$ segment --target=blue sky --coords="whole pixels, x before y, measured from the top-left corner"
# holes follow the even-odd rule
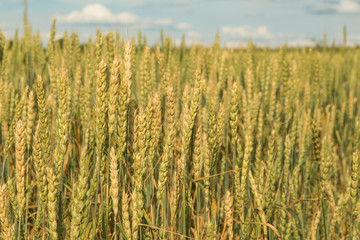
[[[245,45],[249,38],[260,45],[278,46],[286,42],[291,46],[313,46],[314,42],[322,43],[323,33],[327,33],[328,45],[333,41],[337,44],[341,44],[343,24],[347,26],[348,38],[349,45],[360,44],[360,0],[203,0],[134,0],[130,1],[114,0],[28,0],[29,10],[28,9],[29,21],[33,27],[33,32],[40,30],[43,41],[48,39],[52,18],[57,16],[57,36],[60,37],[65,30],[69,32],[74,30],[79,34],[81,41],[86,41],[90,35],[94,37],[96,28],[100,27],[103,32],[111,30],[119,31],[122,36],[129,38],[140,29],[145,33],[150,44],[154,43],[158,38],[160,29],[175,39],[178,43],[184,33],[188,43],[194,42],[213,43],[215,35],[219,31],[222,45],[232,46]],[[22,30],[23,0],[0,0],[0,27],[5,34],[11,37],[17,28]]]

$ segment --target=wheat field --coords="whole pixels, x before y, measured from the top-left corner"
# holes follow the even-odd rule
[[[103,33],[98,29],[95,38],[81,45],[78,34],[65,32],[62,39],[55,41],[56,25],[54,19],[48,43],[42,43],[39,32],[32,34],[31,25],[24,23],[24,37],[16,32],[11,41],[0,31],[0,223],[1,239],[209,239],[213,240],[234,239],[357,239],[359,235],[360,204],[358,190],[359,172],[360,102],[356,100],[360,92],[360,49],[341,47],[289,48],[285,45],[277,49],[258,48],[250,41],[246,48],[230,49],[221,47],[219,34],[210,46],[199,44],[188,47],[184,39],[177,46],[174,40],[161,34],[157,44],[150,47],[141,32],[129,39],[114,32]]]

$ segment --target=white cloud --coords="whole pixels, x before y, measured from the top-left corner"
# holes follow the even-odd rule
[[[139,21],[139,22],[144,25],[149,25],[149,26],[153,25],[168,26],[172,24],[173,22],[172,20],[167,18],[161,19],[154,19],[146,18]]]
[[[185,46],[189,48],[192,47],[193,44],[197,45],[198,44],[202,44],[203,42],[199,40],[187,38],[186,37]],[[176,46],[180,46],[182,42],[182,39],[175,39],[174,41]]]
[[[351,0],[341,0],[337,6],[336,4],[336,10],[341,13],[359,13],[360,11],[360,7],[359,3]]]
[[[120,24],[121,23],[125,23],[129,24],[137,22],[139,20],[137,16],[131,13],[123,12],[124,13],[119,13],[117,16],[117,18]]]
[[[253,42],[257,47],[268,48],[277,48],[285,44],[286,43],[288,47],[292,48],[299,47],[315,47],[317,43],[311,40],[303,39],[296,39],[288,41],[284,41],[280,39],[275,39],[268,41],[264,42],[254,41]],[[225,47],[234,49],[237,48],[241,47],[243,48],[247,48],[249,42],[245,41],[226,41],[224,44]]]
[[[163,6],[184,6],[189,4],[190,2],[190,0],[167,0],[147,1],[149,0],[144,1],[140,0],[141,1],[133,1],[132,6],[138,8],[152,7]]]
[[[197,44],[204,43],[203,41],[205,36],[201,33],[194,31],[190,30],[184,33],[185,37],[185,44],[187,47],[191,47],[193,43],[194,44]],[[175,43],[178,47],[181,44],[182,40],[183,39],[176,39],[175,37]]]
[[[234,38],[246,38],[257,39],[261,39],[268,40],[273,39],[277,36],[275,34],[270,32],[265,26],[259,26],[255,28],[245,25],[243,26],[224,26],[221,28],[221,32],[226,36]]]
[[[249,41],[226,41],[223,45],[227,48],[235,49],[240,47],[246,49],[248,46]],[[252,45],[253,43],[256,47],[265,48],[277,48],[285,43],[276,42],[272,41],[268,42],[265,43],[265,42],[252,41]]]
[[[303,39],[299,39],[295,40],[291,40],[287,42],[287,46],[290,47],[314,47],[316,46],[316,42],[311,40]]]
[[[108,8],[100,4],[89,4],[80,11],[73,11],[66,15],[58,15],[57,18],[60,22],[70,23],[85,24],[122,24],[135,25],[139,28],[148,28],[156,26],[167,26],[172,24],[172,19],[157,19],[143,18],[143,19],[132,13],[126,12],[121,12],[116,14],[111,12]]]
[[[224,46],[227,48],[229,48],[233,49],[241,47],[245,47],[247,46],[247,42],[243,41],[228,41],[224,43]]]
[[[191,25],[187,23],[182,22],[176,25],[176,29],[181,30],[188,30],[192,29],[192,26]]]
[[[222,34],[224,41],[224,46],[231,48],[238,48],[239,46],[246,47],[248,43],[247,40],[252,40],[258,47],[262,47],[277,48],[282,45],[286,43],[290,47],[312,47],[316,45],[315,42],[308,39],[304,39],[304,36],[301,34],[274,32],[271,31],[265,26],[250,27],[250,26],[245,25],[243,26],[223,26],[220,30]]]
[[[327,14],[336,13],[349,14],[360,13],[360,5],[358,1],[352,0],[340,0],[335,2],[321,3],[317,3],[310,6],[309,7],[310,12],[318,14]]]
[[[164,4],[177,5],[186,5],[190,3],[192,1],[188,0],[161,0],[163,1],[159,1]]]
[[[100,4],[91,4],[86,6],[80,11],[73,11],[66,15],[60,15],[56,18],[58,18],[59,22],[78,23],[103,23],[112,24],[117,23],[130,24],[135,23],[139,20],[137,16],[131,13],[124,12],[116,14],[111,13],[109,9],[104,6]]]
[[[197,39],[202,38],[202,34],[194,31],[189,31],[185,34],[191,39]]]

